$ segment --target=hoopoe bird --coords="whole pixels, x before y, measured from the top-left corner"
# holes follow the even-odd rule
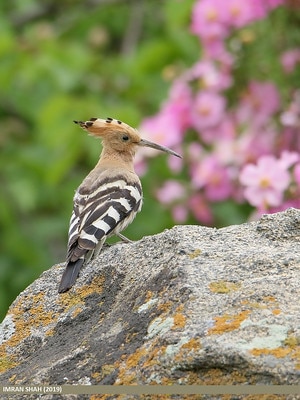
[[[146,146],[180,157],[180,155],[168,148],[141,138],[137,130],[122,122],[111,118],[104,119],[92,118],[88,121],[73,121],[92,135],[102,139],[102,150],[99,161],[93,170],[86,177],[76,191],[73,200],[73,210],[70,221],[68,239],[68,247],[66,261],[66,267],[62,276],[58,291],[60,293],[66,292],[74,285],[82,265],[98,255],[106,239],[115,234],[124,241],[131,242],[120,233],[131,223],[142,207],[143,198],[141,182],[134,170],[133,160],[137,149],[141,146]]]

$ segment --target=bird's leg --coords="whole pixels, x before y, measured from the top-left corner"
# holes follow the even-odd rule
[[[106,239],[106,236],[104,236],[98,243],[95,249],[94,248],[93,259],[97,258],[101,250]]]
[[[94,255],[94,250],[91,250],[87,252],[84,262],[84,264],[88,264],[92,259]]]
[[[126,243],[133,243],[135,242],[131,240],[126,237],[120,233],[116,234],[116,236],[117,236],[123,241]]]

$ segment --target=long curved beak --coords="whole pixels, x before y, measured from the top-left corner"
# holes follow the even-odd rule
[[[150,147],[151,148],[162,151],[180,158],[182,158],[179,154],[170,149],[166,147],[149,141],[143,139],[142,138],[138,144],[138,145],[146,147]]]

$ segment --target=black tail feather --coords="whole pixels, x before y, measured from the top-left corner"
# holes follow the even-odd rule
[[[84,260],[83,258],[73,262],[69,262],[66,267],[61,280],[59,287],[58,292],[61,293],[68,291],[74,284],[78,276],[80,269],[83,264]]]

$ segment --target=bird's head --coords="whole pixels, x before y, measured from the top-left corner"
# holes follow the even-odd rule
[[[140,146],[150,147],[156,149],[181,158],[181,156],[172,150],[168,148],[141,138],[138,131],[127,124],[121,121],[110,118],[104,119],[94,118],[90,118],[90,120],[84,122],[82,121],[73,121],[78,124],[92,135],[102,139],[103,145],[106,149],[110,149],[121,153],[129,153],[134,155],[139,145]]]

